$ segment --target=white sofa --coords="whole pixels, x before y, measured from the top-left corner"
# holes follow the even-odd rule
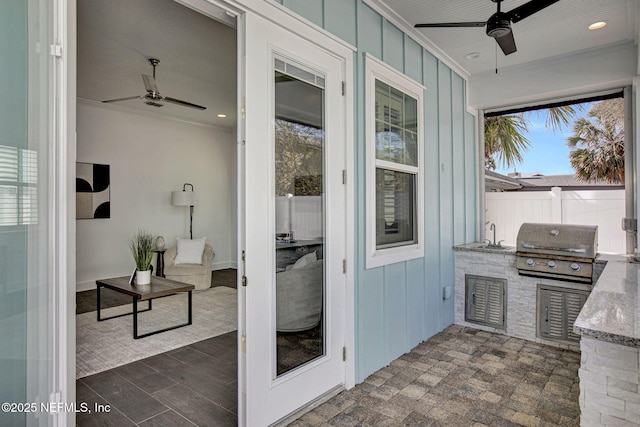
[[[280,332],[296,332],[310,329],[318,325],[321,319],[323,303],[323,260],[316,260],[301,268],[284,271],[276,274],[276,329]]]
[[[215,256],[212,246],[205,244],[202,260],[202,264],[175,264],[175,260],[177,253],[177,247],[172,247],[166,250],[164,259],[165,263],[164,272],[166,278],[177,281],[194,285],[196,290],[208,289],[211,285],[212,262]]]

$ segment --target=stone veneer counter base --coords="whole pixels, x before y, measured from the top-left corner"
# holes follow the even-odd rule
[[[514,247],[507,247],[503,249],[496,249],[486,248],[480,242],[454,246],[455,256],[455,285],[454,318],[455,324],[508,335],[547,345],[579,351],[579,343],[572,344],[564,341],[556,341],[537,337],[536,329],[537,321],[537,292],[538,284],[572,290],[591,290],[592,286],[587,284],[567,282],[544,278],[519,275],[516,265],[516,251]],[[507,280],[505,329],[496,328],[465,321],[465,315],[466,304],[465,297],[465,278],[466,274]]]
[[[581,426],[640,426],[640,297],[638,290],[640,275],[640,264],[628,262],[627,257],[606,255],[601,258],[608,260],[607,265],[574,324],[574,331],[582,335],[581,344],[581,366],[579,370],[580,388]]]

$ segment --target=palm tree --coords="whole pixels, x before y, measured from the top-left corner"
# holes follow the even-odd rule
[[[513,166],[517,162],[522,162],[522,152],[527,150],[530,146],[530,142],[525,135],[528,130],[528,122],[521,113],[516,115],[494,116],[485,119],[485,165],[487,169],[495,169],[497,165],[496,162],[496,156],[499,164],[509,167]]]
[[[509,168],[523,161],[522,154],[527,151],[530,146],[530,141],[525,137],[530,123],[528,117],[533,112],[527,112],[508,115],[485,118],[485,165],[487,169],[494,169],[499,165]],[[584,108],[579,104],[548,108],[545,126],[555,132],[561,131],[562,127],[568,125],[578,112]],[[541,110],[535,110],[538,115]]]
[[[624,183],[624,102],[622,98],[616,98],[599,102],[592,107],[588,113],[588,117],[578,119],[574,124],[573,135],[567,139],[568,145],[573,148],[569,156],[570,162],[575,171],[576,178],[584,182]]]

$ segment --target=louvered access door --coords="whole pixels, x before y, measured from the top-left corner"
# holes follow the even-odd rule
[[[541,338],[564,341],[579,342],[580,336],[573,332],[573,325],[585,302],[589,293],[585,291],[546,287],[538,284],[538,336]]]
[[[507,279],[494,278],[470,275],[465,275],[466,299],[466,304],[465,321],[502,329],[505,327],[506,297],[505,298]]]

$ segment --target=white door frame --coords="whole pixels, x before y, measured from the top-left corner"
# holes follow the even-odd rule
[[[52,250],[58,251],[59,255],[55,260],[56,282],[60,285],[57,291],[58,298],[54,308],[60,331],[56,339],[54,374],[60,387],[59,394],[52,397],[64,402],[75,402],[75,355],[76,351],[75,334],[75,273],[76,252],[75,245],[75,200],[74,196],[76,140],[76,55],[77,47],[76,20],[77,0],[55,0],[53,6],[56,12],[52,18],[57,31],[55,43],[60,47],[60,65],[55,68],[55,75],[51,77],[58,89],[58,101],[55,108],[54,131],[60,146],[56,148],[60,154],[55,165],[58,170],[61,203],[57,212],[60,220],[56,225],[56,236]],[[350,388],[355,385],[355,291],[354,283],[355,251],[354,104],[354,72],[353,65],[356,48],[275,2],[260,0],[231,0],[224,2],[216,0],[176,0],[206,15],[207,2],[239,15],[238,24],[238,86],[244,87],[242,39],[244,21],[240,18],[245,13],[254,13],[337,55],[346,58],[345,81],[345,116],[346,196],[346,240],[345,345],[347,352],[345,387]],[[244,130],[241,122],[244,112],[244,101],[239,95],[238,104],[238,183],[239,197],[244,174],[243,153]],[[75,415],[71,413],[59,415],[57,425],[75,426]],[[239,331],[244,322],[244,316],[242,292],[238,292]],[[238,238],[244,240],[241,221],[242,207],[238,206],[239,231]],[[238,249],[239,273],[242,266],[242,252]],[[243,349],[242,340],[238,339],[239,357]],[[242,400],[242,391],[240,386],[238,398]],[[59,54],[56,49],[52,47],[52,54]],[[239,383],[244,379],[239,371]],[[239,421],[242,426],[243,418],[239,414]]]

